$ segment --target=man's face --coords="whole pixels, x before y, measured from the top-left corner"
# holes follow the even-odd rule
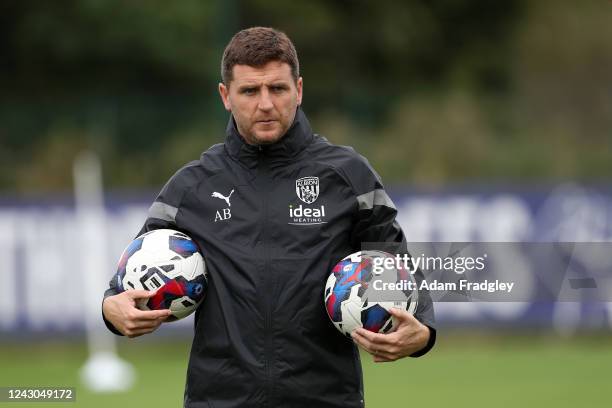
[[[301,105],[302,95],[302,77],[298,78],[297,84],[293,79],[290,66],[286,63],[276,61],[272,61],[261,67],[254,67],[246,65],[234,65],[233,70],[233,79],[227,86],[222,83],[219,84],[219,91],[225,108],[232,113],[240,133],[247,143],[256,145],[274,143],[283,137],[293,122],[297,106]]]

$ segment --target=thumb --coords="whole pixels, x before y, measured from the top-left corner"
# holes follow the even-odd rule
[[[403,324],[408,324],[412,323],[417,320],[416,319],[412,314],[405,310],[399,308],[393,307],[388,309],[388,311],[393,317],[397,319],[398,323]]]

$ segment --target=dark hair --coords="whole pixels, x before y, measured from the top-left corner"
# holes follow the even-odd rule
[[[294,81],[297,81],[299,74],[299,63],[297,53],[293,44],[286,34],[273,28],[263,27],[253,27],[242,30],[234,35],[226,47],[223,54],[221,65],[221,74],[223,82],[227,87],[233,78],[233,67],[236,65],[246,65],[254,67],[260,67],[272,61],[278,61],[286,63],[290,66]]]

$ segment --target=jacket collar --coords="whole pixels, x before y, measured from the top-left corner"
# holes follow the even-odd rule
[[[247,144],[239,133],[233,116],[231,114],[226,130],[226,134],[225,147],[229,155],[242,162],[250,167],[255,167],[260,160],[265,156],[271,159],[288,159],[294,156],[305,148],[313,139],[312,131],[309,123],[305,115],[300,107],[298,107],[293,123],[287,132],[278,142],[267,145],[251,145]]]

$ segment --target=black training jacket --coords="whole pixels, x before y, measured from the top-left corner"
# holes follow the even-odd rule
[[[304,407],[364,407],[361,366],[357,347],[336,330],[326,314],[323,299],[325,282],[334,264],[347,255],[361,249],[361,242],[405,242],[404,234],[395,220],[397,210],[367,160],[348,147],[333,145],[323,137],[314,134],[302,110],[298,109],[292,127],[278,143],[262,146],[247,145],[238,133],[234,120],[230,117],[225,143],[212,146],[200,159],[184,166],[166,184],[150,208],[143,232],[161,228],[177,229],[192,237],[203,252],[209,273],[209,292],[195,314],[195,331],[188,367],[184,406],[189,408]],[[432,336],[426,348],[413,356],[422,355],[432,347],[435,339],[433,306],[428,293],[421,291],[416,317],[430,328]],[[104,296],[116,294],[115,279]]]

